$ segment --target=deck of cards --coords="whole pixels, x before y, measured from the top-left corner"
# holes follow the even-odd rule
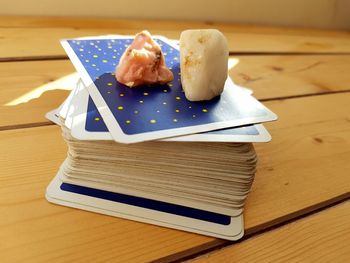
[[[192,102],[187,100],[181,87],[179,59],[179,49],[176,42],[160,36],[154,38],[164,53],[166,65],[170,68],[175,77],[171,83],[144,86],[130,88],[118,82],[115,77],[115,69],[124,51],[133,40],[132,36],[116,36],[107,36],[62,40],[62,45],[79,74],[80,79],[67,98],[59,108],[47,113],[47,118],[62,126],[62,135],[69,148],[66,160],[64,160],[56,176],[47,188],[46,197],[50,202],[85,210],[182,230],[230,240],[236,240],[242,237],[244,232],[243,217],[244,204],[251,187],[256,169],[257,159],[252,142],[267,142],[272,138],[261,123],[276,120],[277,116],[258,101],[246,89],[236,85],[228,78],[221,96],[209,101]]]

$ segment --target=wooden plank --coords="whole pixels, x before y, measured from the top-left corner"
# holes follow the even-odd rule
[[[265,34],[287,35],[304,36],[319,36],[348,37],[348,31],[342,30],[328,30],[294,27],[285,27],[258,25],[246,24],[225,23],[206,21],[192,21],[174,20],[128,19],[113,18],[91,17],[77,17],[33,16],[0,16],[0,27],[8,28],[11,27],[33,27],[31,28],[45,27],[58,28],[56,27],[77,28],[119,28],[139,30],[146,28],[150,30],[157,29],[162,29],[183,30],[191,28],[216,28],[225,32]]]
[[[135,262],[155,260],[160,258],[177,259],[223,243],[225,241],[188,233],[105,216],[49,204],[44,199],[45,188],[56,172],[65,155],[66,149],[57,126],[1,131],[0,147],[7,150],[0,153],[0,180],[1,184],[0,193],[0,252],[3,262],[15,261],[38,262],[56,262],[68,257],[73,260],[86,261],[97,256],[102,261],[117,259],[122,262]],[[257,144],[256,149],[260,159],[255,182],[247,203],[245,213],[246,232],[252,234],[265,228],[291,219],[319,208],[349,197],[349,186],[346,172],[350,170],[350,124],[350,116],[347,110],[350,93],[346,93],[267,102],[267,105],[280,116],[280,120],[267,125],[273,136],[273,142],[266,144]]]
[[[350,157],[350,116],[349,111],[343,110],[349,107],[350,93],[306,97],[295,99],[271,101],[264,103],[279,116],[279,120],[265,125],[272,135],[272,142],[265,144],[256,144],[256,151],[259,158],[258,165],[258,171],[253,185],[252,192],[247,201],[247,212],[245,218],[248,229],[247,233],[256,231],[271,225],[266,219],[266,225],[258,218],[268,218],[273,221],[277,221],[287,219],[280,215],[285,214],[287,218],[300,214],[301,206],[307,210],[335,197],[332,188],[337,189],[339,196],[344,193],[349,197],[350,189],[347,173],[350,169],[350,165],[348,161]],[[249,207],[257,208],[250,211]]]
[[[200,257],[190,262],[282,262],[350,262],[350,256],[349,244],[350,234],[350,230],[348,223],[350,220],[350,203],[346,202],[339,205],[297,221],[267,233],[262,234],[242,242],[209,254]]]
[[[267,100],[277,98],[334,92],[350,90],[350,74],[346,74],[350,69],[350,55],[344,56],[285,56],[241,56],[231,57],[232,61],[237,64],[230,70],[230,75],[236,83],[252,89],[256,98]],[[70,61],[66,60],[48,61],[6,62],[0,64],[0,107],[0,129],[47,124],[48,122],[44,117],[45,113],[57,107],[66,97],[69,89],[75,86],[76,80],[72,75],[75,71]]]
[[[282,98],[290,96],[294,96],[318,94],[350,90],[350,74],[346,74],[350,69],[350,56],[317,55],[301,56],[284,55],[282,56],[237,56],[232,58],[237,59],[235,66],[230,70],[230,77],[239,85],[250,88],[254,91],[254,96],[261,100],[268,100],[276,98]]]
[[[0,58],[27,57],[61,56],[66,57],[65,53],[59,42],[60,39],[65,38],[72,38],[76,37],[108,34],[115,33],[108,29],[81,29],[83,30],[72,28],[0,28],[0,46],[2,47],[0,51]],[[133,33],[129,30],[128,32],[124,31],[124,33]]]
[[[149,29],[141,24],[143,28],[134,28],[128,29],[127,27],[113,28],[89,28],[57,27],[53,28],[49,27],[42,27],[36,28],[28,27],[0,28],[0,44],[3,48],[0,51],[0,60],[7,60],[12,58],[56,56],[66,56],[59,43],[59,39],[108,34],[133,34],[142,29]],[[271,30],[264,33],[234,31],[223,29],[223,31],[228,40],[230,52],[237,53],[247,52],[262,53],[337,53],[350,52],[350,36],[347,34],[334,33],[329,35],[311,34],[305,35],[305,33],[297,34],[287,34],[275,33]],[[151,33],[163,35],[170,38],[178,39],[182,30],[169,25],[167,28],[152,28]]]
[[[68,95],[68,90],[72,88],[76,82],[77,76],[72,75],[75,71],[72,65],[69,61],[59,61],[44,61],[22,62],[16,62],[0,63],[0,95],[0,129],[4,129],[13,127],[29,125],[38,125],[48,123],[44,116],[45,113],[59,106]]]
[[[65,28],[107,28],[114,29],[119,28],[141,30],[144,28],[155,29],[169,29],[184,30],[190,28],[206,28],[212,26],[212,23],[196,21],[178,21],[166,20],[128,19],[102,18],[86,17],[83,18],[79,17],[47,17],[39,16],[41,17],[29,16],[0,16],[0,27],[8,28],[13,27],[25,27],[32,28],[45,27],[58,28],[56,27]],[[228,24],[223,24],[225,27],[230,28],[234,25]]]

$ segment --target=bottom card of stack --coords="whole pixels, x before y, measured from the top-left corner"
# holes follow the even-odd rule
[[[231,216],[165,202],[136,196],[132,196],[108,191],[79,185],[79,184],[61,182],[62,172],[61,168],[56,176],[47,188],[46,197],[49,202],[80,209],[123,218],[167,227],[210,236],[231,240],[236,240],[242,237],[244,232],[243,221],[243,215]]]
[[[70,173],[69,162],[69,156],[62,165],[61,172],[59,174],[59,178],[63,183],[72,184],[79,184],[77,185],[123,194],[142,197],[147,199],[160,200],[166,202],[184,206],[191,207],[226,215],[235,216],[242,214],[244,202],[246,195],[231,198],[235,199],[238,198],[239,205],[230,204],[232,206],[223,205],[220,200],[208,199],[197,194],[189,194],[185,195],[185,193],[180,191],[179,188],[171,190],[170,183],[169,184],[170,190],[161,192],[158,190],[161,186],[156,184],[152,187],[147,188],[141,186],[134,180],[134,185],[124,184],[121,181],[116,183],[116,181],[105,181],[105,182],[98,180],[99,175],[96,172],[93,177],[87,170],[86,172],[86,176],[77,176]],[[99,172],[103,174],[103,171]],[[234,201],[230,201],[231,204]]]

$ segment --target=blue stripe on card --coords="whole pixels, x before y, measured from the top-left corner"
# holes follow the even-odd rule
[[[88,196],[111,201],[144,208],[167,213],[186,217],[224,225],[229,225],[231,221],[231,217],[226,215],[216,213],[198,209],[164,202],[156,200],[148,199],[140,197],[133,196],[97,189],[66,183],[62,183],[60,187],[61,190],[74,193]]]

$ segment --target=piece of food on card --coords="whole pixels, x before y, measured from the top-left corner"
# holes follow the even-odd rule
[[[121,83],[127,86],[132,87],[149,84],[153,84],[157,83],[164,84],[173,80],[174,78],[173,73],[167,68],[161,48],[152,38],[151,34],[147,31],[142,31],[136,35],[131,45],[127,48],[122,56],[116,69],[116,79]]]
[[[202,29],[198,30],[187,30],[182,32],[180,38],[180,65],[182,86],[185,93],[186,98],[191,101],[196,101],[209,100],[219,95],[223,92],[224,85],[227,78],[228,56],[229,53],[226,39],[220,31],[213,29]]]

